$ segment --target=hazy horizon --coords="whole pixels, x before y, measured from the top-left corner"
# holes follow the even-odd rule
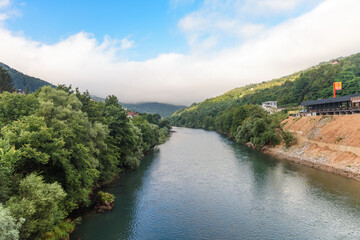
[[[33,0],[0,0],[0,61],[28,75],[40,78],[54,84],[70,84],[99,97],[114,94],[124,103],[155,102],[186,105],[220,95],[234,88],[282,77],[332,59],[360,52],[360,32],[356,30],[360,20],[360,2],[355,0],[231,0],[227,1],[213,0],[168,0],[155,3],[137,0],[128,2],[103,1],[99,3],[84,1],[41,2]]]

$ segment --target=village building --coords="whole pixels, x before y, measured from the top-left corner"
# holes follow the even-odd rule
[[[132,118],[139,115],[139,114],[133,111],[130,111],[126,113],[128,118]]]
[[[262,102],[261,107],[262,105],[262,108],[271,114],[275,113],[277,110],[277,101],[268,101],[266,102]]]
[[[301,105],[306,107],[306,111],[307,115],[314,115],[312,116],[321,115],[342,115],[355,114],[360,113],[360,94],[351,94],[353,95],[344,96],[333,98],[302,102]]]

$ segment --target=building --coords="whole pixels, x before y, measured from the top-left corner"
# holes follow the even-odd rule
[[[268,107],[277,109],[277,101],[266,101],[268,102],[263,102],[262,105],[263,109],[264,108]]]
[[[334,65],[339,63],[339,61],[337,60],[333,60],[332,63]]]
[[[351,94],[353,95],[344,96],[333,98],[302,102],[301,105],[306,107],[307,114],[312,115],[344,115],[360,113],[360,94]]]
[[[22,95],[25,95],[26,93],[24,90],[20,89],[15,89],[14,92]]]
[[[126,113],[128,118],[132,118],[139,115],[139,114],[133,111],[130,111]]]
[[[277,101],[268,101],[266,102],[262,102],[261,107],[262,105],[262,108],[271,114],[276,112],[277,110]]]

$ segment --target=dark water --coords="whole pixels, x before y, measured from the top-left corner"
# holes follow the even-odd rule
[[[227,140],[215,132],[182,128],[176,128],[168,142],[159,147],[159,151],[145,158],[137,171],[123,174],[118,181],[103,190],[116,195],[116,205],[111,212],[99,214],[90,212],[83,216],[83,221],[71,238],[89,240],[100,239],[231,239],[360,239],[360,183],[321,171],[278,160]]]

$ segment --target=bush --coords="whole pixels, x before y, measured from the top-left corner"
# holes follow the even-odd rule
[[[115,198],[115,196],[114,195],[107,192],[99,191],[98,194],[98,198],[101,202],[105,203],[107,202],[111,203],[114,202]]]

